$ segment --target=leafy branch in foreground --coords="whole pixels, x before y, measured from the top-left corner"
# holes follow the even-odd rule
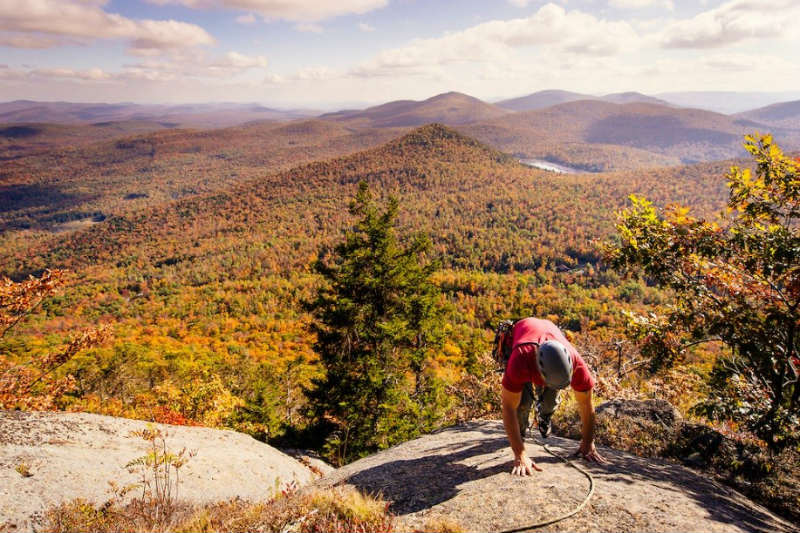
[[[672,206],[661,213],[646,199],[632,197],[632,207],[620,213],[617,229],[621,242],[608,247],[606,256],[611,265],[619,270],[644,273],[650,280],[675,292],[676,300],[665,315],[633,316],[629,330],[656,369],[681,361],[689,347],[707,340],[722,340],[731,350],[717,358],[711,377],[712,391],[709,399],[696,407],[709,417],[739,421],[775,449],[800,441],[800,391],[796,371],[798,337],[800,322],[800,163],[784,155],[770,136],[746,136],[745,147],[755,160],[755,171],[733,167],[727,175],[730,192],[727,211],[717,222],[693,218],[687,208]]]
[[[86,330],[74,337],[61,349],[21,363],[15,363],[5,356],[0,355],[0,408],[9,409],[21,408],[34,409],[52,409],[60,397],[74,389],[75,385],[74,379],[70,375],[58,376],[57,371],[81,351],[96,346],[106,340],[110,335],[110,329],[107,325]],[[15,282],[7,278],[0,278],[0,339],[20,324],[36,310],[46,299],[54,294],[65,282],[65,272],[60,270],[47,270],[38,278],[31,277],[24,282]]]

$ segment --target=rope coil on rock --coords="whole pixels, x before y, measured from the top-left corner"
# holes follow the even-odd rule
[[[559,459],[560,459],[580,472],[589,479],[589,489],[587,494],[581,503],[575,508],[567,513],[554,518],[512,529],[503,530],[497,533],[518,533],[547,526],[563,520],[573,516],[582,510],[588,502],[593,494],[594,490],[594,480],[591,474],[581,467],[569,459],[555,452],[549,448],[547,444],[542,444],[543,448],[550,454]]]

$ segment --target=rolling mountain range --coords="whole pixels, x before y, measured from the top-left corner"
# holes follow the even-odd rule
[[[86,124],[135,121],[140,122],[158,122],[164,127],[218,127],[229,126],[255,120],[289,120],[312,116],[318,113],[301,110],[278,110],[255,104],[222,103],[218,104],[146,105],[128,103],[107,104],[103,103],[40,102],[23,100],[0,103],[0,123],[27,123]]]
[[[800,91],[770,92],[705,91],[671,92],[658,93],[654,96],[663,99],[678,107],[685,107],[698,108],[726,114],[736,114],[763,107],[776,103],[796,100],[800,99]]]
[[[593,100],[619,104],[632,103],[649,103],[663,105],[671,105],[667,101],[635,92],[616,93],[598,97],[591,95],[559,90],[545,90],[521,97],[500,101],[494,105],[513,111],[529,111],[548,107],[559,104],[583,100]]]
[[[459,128],[463,132],[501,150],[528,158],[541,158],[593,171],[636,168],[716,160],[742,156],[742,136],[755,130],[775,132],[777,138],[788,148],[797,148],[800,144],[800,131],[772,128],[765,124],[746,119],[695,109],[678,109],[657,104],[637,103],[620,105],[601,101],[582,100],[562,104],[539,110],[515,113],[502,118],[473,123]]]
[[[739,113],[736,116],[744,120],[750,120],[759,122],[767,125],[773,128],[800,130],[800,100],[779,103],[745,112]]]
[[[338,152],[332,145],[326,153],[329,157],[349,153],[351,146],[343,137],[352,135],[362,140],[351,145],[354,150],[368,147],[425,124],[440,123],[458,128],[465,134],[521,158],[541,159],[586,171],[626,170],[740,157],[742,136],[753,131],[772,132],[785,149],[800,149],[800,107],[797,102],[787,102],[733,115],[676,107],[660,99],[637,93],[619,93],[598,97],[563,91],[543,91],[493,105],[462,93],[448,92],[422,101],[400,100],[360,110],[346,110],[320,115],[316,120],[290,119],[301,112],[281,112],[258,106],[236,105],[137,106],[130,104],[81,104],[14,102],[0,105],[0,119],[29,119],[49,117],[53,123],[73,121],[69,124],[14,123],[0,124],[0,158],[8,160],[65,146],[83,146],[103,140],[123,139],[135,134],[153,135],[156,145],[169,136],[178,145],[182,136],[199,153],[222,143],[234,147],[269,131],[269,147],[282,146],[299,157],[300,146],[316,135],[319,139],[310,142],[321,145],[337,137]],[[228,130],[219,138],[212,132],[158,133],[182,124],[198,128],[210,124],[217,125],[247,121],[258,123],[253,130]],[[294,130],[308,129],[300,145],[291,145]],[[151,142],[140,136],[136,144]],[[287,159],[298,162],[304,159],[293,156]],[[120,120],[96,121],[115,117]],[[268,116],[268,120],[249,120]]]

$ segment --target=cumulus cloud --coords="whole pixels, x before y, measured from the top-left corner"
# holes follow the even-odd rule
[[[235,21],[240,24],[247,25],[254,24],[256,21],[256,17],[251,13],[246,13],[248,14],[237,16]]]
[[[609,5],[616,8],[623,9],[639,9],[649,7],[663,7],[671,11],[674,10],[674,2],[671,0],[609,0]]]
[[[323,33],[324,29],[321,25],[313,23],[297,23],[294,27],[297,31],[307,33],[316,33],[318,34]]]
[[[85,82],[94,82],[112,80],[114,76],[111,74],[99,68],[93,68],[85,70],[78,70],[67,68],[47,68],[31,69],[27,70],[18,68],[10,68],[4,65],[0,67],[0,79],[8,81],[28,81],[32,83],[40,83],[43,81],[62,81]]]
[[[218,57],[210,57],[201,52],[193,51],[185,51],[160,59],[146,59],[133,64],[126,65],[123,71],[118,73],[119,77],[157,81],[167,81],[193,78],[204,79],[229,79],[243,74],[251,70],[266,70],[269,61],[263,56],[250,56],[233,51]]]
[[[748,39],[759,38],[781,37],[795,29],[797,19],[800,14],[800,4],[795,0],[774,0],[767,6],[759,0],[734,0],[715,8],[701,13],[690,19],[675,21],[664,30],[660,40],[662,45],[667,48],[710,48],[726,46]]]
[[[21,33],[0,33],[0,46],[17,48],[38,49],[42,49],[51,48],[63,43],[63,41],[57,38],[47,36]]]
[[[366,23],[362,22],[358,24],[358,28],[363,32],[373,32],[377,29],[376,28]]]
[[[221,58],[211,63],[212,66],[242,70],[253,68],[266,68],[268,64],[266,57],[262,56],[249,56],[235,52],[230,52]]]
[[[576,10],[567,11],[562,7],[549,2],[529,17],[502,21],[498,20],[487,22],[437,38],[412,40],[407,46],[383,51],[371,60],[364,63],[353,69],[352,74],[359,76],[392,76],[398,71],[423,72],[426,67],[463,62],[504,62],[512,49],[533,46],[547,47],[556,52],[595,56],[608,56],[633,47],[639,42],[639,36],[627,22],[601,20],[590,14]]]
[[[317,81],[323,81],[332,79],[339,76],[337,72],[327,67],[305,67],[296,72],[291,78],[295,80],[304,81],[310,80]]]
[[[388,0],[243,0],[147,0],[151,3],[160,5],[177,4],[192,8],[226,8],[258,13],[266,19],[282,19],[297,22],[313,22],[348,14],[361,14],[384,7],[388,4]]]
[[[3,45],[30,48],[51,47],[67,43],[80,43],[87,44],[97,39],[121,39],[129,41],[131,52],[142,54],[215,43],[213,37],[197,25],[171,20],[133,20],[117,14],[108,13],[102,9],[107,0],[3,0],[0,5],[0,41]]]
[[[78,70],[62,68],[52,68],[50,69],[36,69],[29,72],[28,75],[34,78],[47,78],[51,79],[56,78],[77,80],[86,81],[93,81],[108,80],[112,78],[112,75],[99,68],[94,68],[86,70]]]

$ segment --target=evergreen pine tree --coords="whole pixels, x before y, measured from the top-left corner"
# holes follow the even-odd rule
[[[372,198],[366,183],[362,182],[350,207],[351,214],[360,218],[330,255],[323,250],[313,268],[323,279],[315,300],[309,306],[315,320],[312,327],[317,336],[315,347],[325,371],[324,377],[316,380],[308,394],[312,416],[325,439],[325,454],[336,463],[343,463],[375,450],[412,437],[435,424],[445,404],[441,385],[429,370],[431,355],[443,342],[442,314],[439,305],[440,293],[430,279],[434,264],[424,260],[431,243],[425,235],[415,234],[405,243],[398,242],[394,228],[398,207],[397,199],[391,198],[385,210],[381,213]]]

